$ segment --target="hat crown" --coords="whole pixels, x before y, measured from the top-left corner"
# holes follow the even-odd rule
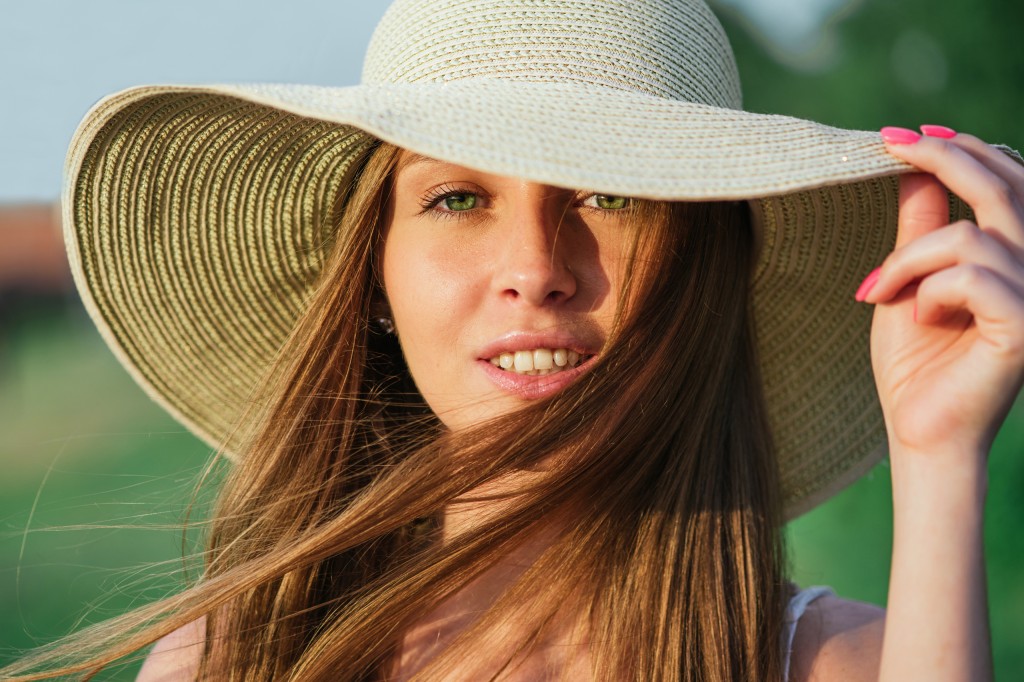
[[[364,84],[446,82],[480,78],[552,83],[576,83],[642,93],[664,98],[736,109],[742,108],[739,78],[731,46],[718,20],[702,0],[397,0],[387,11],[372,37],[363,72]]]

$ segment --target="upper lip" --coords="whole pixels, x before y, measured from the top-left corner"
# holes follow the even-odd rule
[[[488,360],[504,353],[513,353],[517,351],[541,349],[562,349],[572,350],[582,355],[596,355],[599,345],[591,340],[582,340],[568,332],[544,332],[514,331],[505,334],[482,347],[478,354],[479,359]]]

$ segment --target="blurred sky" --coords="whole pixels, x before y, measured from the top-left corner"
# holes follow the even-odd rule
[[[3,0],[0,11],[0,202],[49,201],[58,197],[64,153],[76,125],[89,107],[104,95],[136,84],[154,83],[279,82],[350,85],[358,82],[363,56],[372,30],[389,3],[381,0],[177,0],[168,3],[151,0]],[[852,0],[720,0],[720,4],[742,11],[782,49],[801,50],[808,46],[827,17]]]

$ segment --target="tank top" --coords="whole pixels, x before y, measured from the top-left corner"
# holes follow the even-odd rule
[[[783,680],[789,682],[790,664],[794,636],[798,622],[809,604],[820,596],[835,594],[831,587],[819,586],[814,586],[799,591],[790,599],[785,612],[782,636],[783,666]]]

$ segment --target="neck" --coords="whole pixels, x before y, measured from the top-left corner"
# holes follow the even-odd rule
[[[397,679],[406,679],[405,675],[420,669],[450,645],[509,589],[557,540],[567,525],[566,514],[556,514],[523,537],[514,549],[456,593],[443,601],[407,630],[396,663]],[[517,480],[492,483],[449,505],[444,514],[440,542],[445,545],[506,513],[515,500],[508,495],[528,482],[517,476]],[[557,666],[566,666],[566,652],[578,653],[581,641],[577,627],[578,609],[566,605],[560,609],[557,621],[538,643],[539,657],[545,666],[554,663],[553,656],[559,659]],[[511,614],[485,633],[485,640],[494,645],[486,658],[493,663],[513,654],[512,650],[504,651],[510,644],[524,641],[535,622],[522,616],[531,612],[528,604],[520,604],[525,608],[521,614]],[[470,678],[491,676],[487,671],[467,668],[464,672]],[[531,662],[522,671],[536,670],[537,660],[531,655]],[[476,661],[473,665],[488,666],[483,661]]]
[[[539,474],[534,472],[517,472],[480,486],[464,496],[453,501],[446,507],[443,518],[443,542],[447,544],[460,535],[474,530],[508,512],[520,497],[519,493],[527,489]]]

